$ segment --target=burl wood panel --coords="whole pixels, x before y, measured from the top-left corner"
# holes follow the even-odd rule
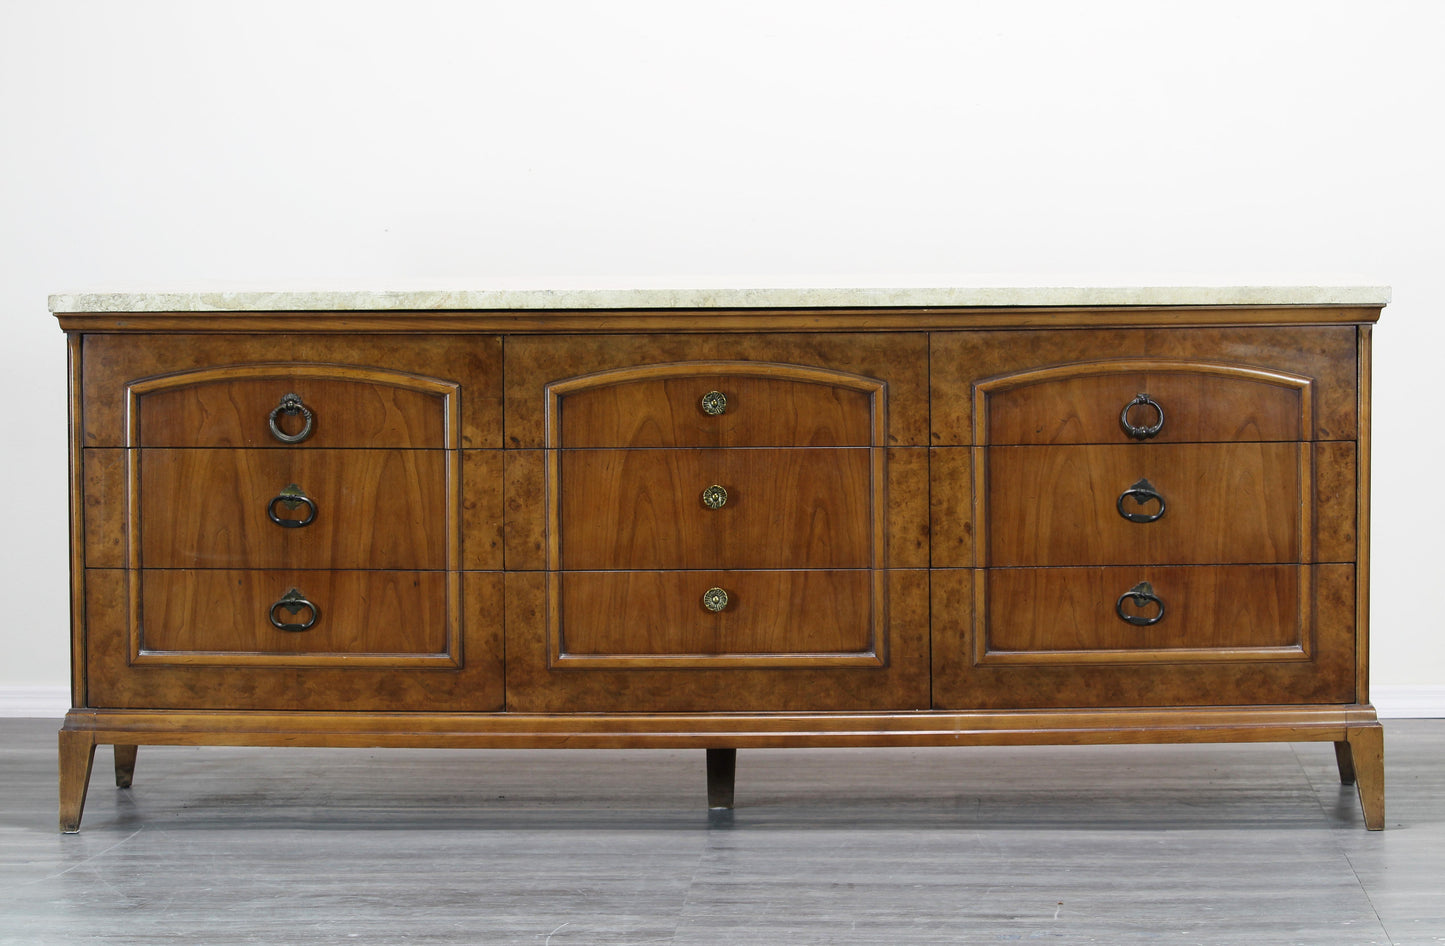
[[[265,571],[148,569],[141,574],[141,651],[255,654],[441,654],[447,651],[446,576],[440,572],[339,570],[331,571],[270,570]],[[305,632],[275,629],[268,616],[274,603],[294,587],[316,606],[315,624]],[[304,623],[313,616],[304,608],[293,616],[284,606],[276,612],[282,623]]]
[[[985,604],[974,600],[975,569],[939,569],[932,571],[933,701],[937,709],[1019,709],[1061,707],[1239,706],[1278,704],[1350,703],[1355,701],[1355,578],[1352,564],[1311,565],[1310,620],[1305,633],[1313,640],[1308,659],[1245,649],[1227,661],[1218,655],[1139,664],[1127,661],[1107,662],[1085,659],[1030,663],[978,663],[974,657],[975,609]]]
[[[987,451],[987,566],[1009,566],[1156,563],[1263,563],[1300,561],[1302,504],[1301,459],[1309,447],[1297,443],[1152,444],[990,447]],[[1119,513],[1122,495],[1144,479],[1163,500],[1161,518],[1151,522],[1132,522]],[[1123,511],[1136,515],[1159,515],[1160,501],[1138,502],[1135,492],[1122,500]]]
[[[139,451],[141,565],[154,568],[439,569],[447,567],[447,452],[438,450],[307,450],[148,449]],[[268,509],[286,521],[302,521],[309,513],[304,503],[293,510],[275,500],[289,484],[298,485],[315,507],[314,519],[303,527],[284,527],[271,521]]]
[[[871,452],[868,448],[792,449],[652,450],[566,450],[560,452],[560,561],[563,569],[864,568],[874,565],[872,525],[876,500],[872,492]],[[712,510],[702,502],[702,492],[712,485],[727,490],[723,507]]]
[[[987,442],[991,444],[1080,444],[1133,442],[1120,419],[1125,409],[1139,394],[1147,394],[1159,409],[1143,404],[1129,408],[1128,422],[1137,427],[1153,427],[1163,412],[1162,426],[1150,442],[1293,441],[1311,437],[1302,422],[1302,391],[1296,387],[1212,374],[1160,370],[1076,376],[999,390],[988,395]]]
[[[1305,439],[1353,440],[1357,427],[1355,326],[1315,326],[1306,331],[1289,327],[1246,327],[1099,329],[1068,331],[1029,329],[989,332],[935,332],[931,336],[932,443],[943,445],[973,443],[973,386],[976,381],[1050,366],[1133,358],[1170,359],[1245,366],[1290,373],[1312,379],[1313,427]],[[1118,403],[1112,423],[1117,426]]]
[[[211,366],[276,365],[281,373],[297,365],[375,367],[458,384],[467,392],[461,406],[459,447],[494,448],[502,446],[502,345],[500,337],[484,335],[357,335],[289,334],[268,336],[215,334],[136,336],[99,334],[85,336],[83,346],[83,441],[86,446],[125,446],[125,389],[130,382]],[[154,445],[183,445],[210,436],[209,444],[244,444],[262,437],[261,445],[285,447],[272,438],[266,417],[287,391],[268,386],[265,399],[250,394],[243,403],[229,403],[224,390],[206,393],[201,401],[183,394],[178,430],[155,434]],[[393,445],[442,446],[434,441],[436,420],[424,431],[412,426],[416,417],[400,403],[389,404],[375,392],[354,405],[342,400],[316,416],[314,436],[298,446],[385,446],[381,442],[353,438],[344,444],[329,439],[350,428],[356,435],[368,430],[393,438]],[[150,415],[149,424],[172,424],[157,412]]]
[[[534,448],[544,447],[544,391],[549,383],[605,370],[669,363],[708,361],[747,361],[826,368],[887,382],[888,445],[915,446],[927,444],[928,418],[928,342],[924,333],[856,333],[797,332],[780,334],[519,336],[506,339],[506,438],[509,447]]]
[[[870,446],[873,439],[872,399],[868,392],[834,385],[755,376],[699,373],[687,376],[615,383],[571,392],[561,398],[553,445],[569,447],[754,447],[777,446]],[[714,390],[726,396],[726,411],[712,416],[701,409],[701,397]]]
[[[461,668],[431,661],[425,668],[389,665],[293,666],[271,664],[262,666],[167,663],[133,664],[130,653],[129,597],[124,570],[95,569],[87,571],[85,621],[88,645],[84,653],[89,706],[100,708],[167,709],[294,710],[351,712],[409,712],[422,711],[489,712],[503,709],[503,581],[498,572],[469,572],[461,574]],[[411,658],[390,654],[393,664]],[[296,573],[301,578],[324,573]],[[311,659],[302,653],[297,661]]]
[[[872,653],[874,646],[872,595],[873,573],[867,570],[805,571],[689,571],[561,572],[554,578],[560,585],[560,653],[564,656],[688,655],[717,656]],[[728,593],[727,607],[712,613],[702,606],[703,593],[716,586]]]
[[[1132,651],[1240,648],[1302,647],[1302,619],[1299,597],[1300,565],[1235,566],[1183,566],[989,569],[986,574],[985,659],[1012,652],[1087,651]],[[1155,625],[1135,626],[1118,617],[1115,603],[1140,581],[1148,581],[1163,605],[1163,618]],[[1124,614],[1146,619],[1159,615],[1158,605],[1124,600]]]
[[[507,679],[509,712],[766,712],[851,710],[918,709],[928,706],[928,573],[924,570],[890,570],[887,574],[886,666],[810,666],[770,668],[748,667],[668,669],[655,667],[570,669],[549,667],[545,572],[516,572],[507,574]]]

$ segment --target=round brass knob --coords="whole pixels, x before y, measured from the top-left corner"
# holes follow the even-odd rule
[[[700,403],[701,408],[704,413],[711,416],[716,416],[724,414],[727,408],[727,400],[726,395],[719,391],[714,390],[708,392],[702,396]]]
[[[716,586],[707,590],[702,597],[702,604],[705,609],[714,613],[723,611],[729,603],[729,597],[726,591]]]
[[[701,500],[704,506],[714,510],[722,508],[728,502],[728,494],[726,489],[719,485],[711,485],[702,491]]]

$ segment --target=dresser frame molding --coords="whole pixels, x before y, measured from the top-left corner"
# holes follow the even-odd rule
[[[609,308],[409,310],[391,303],[370,308],[364,298],[323,311],[274,310],[261,303],[245,311],[209,311],[99,304],[96,297],[57,297],[51,303],[69,340],[70,438],[72,707],[59,733],[61,831],[78,831],[97,745],[114,746],[116,785],[130,786],[139,745],[509,748],[707,748],[710,800],[732,803],[730,754],[740,748],[1253,742],[1333,742],[1341,780],[1357,786],[1367,828],[1384,827],[1383,731],[1368,695],[1369,615],[1370,335],[1384,301],[1346,292],[1347,302],[1335,305],[1311,295],[1301,304],[929,305],[752,308],[729,304],[658,309]],[[420,712],[116,708],[91,704],[85,656],[94,629],[87,625],[86,480],[81,461],[84,451],[84,338],[104,334],[466,334],[515,335],[652,333],[689,334],[862,332],[925,332],[1354,325],[1357,341],[1355,468],[1356,510],[1354,700],[1347,702],[1260,705],[810,712],[613,713]],[[459,470],[448,466],[448,573],[455,576],[459,541]],[[458,412],[449,405],[447,429],[454,439]],[[127,553],[135,564],[134,509]],[[1297,379],[1268,371],[1275,383],[1294,384]],[[1305,649],[1280,659],[1309,659]],[[148,655],[133,648],[132,658],[142,662]],[[453,577],[448,594],[462,594]],[[135,390],[117,393],[133,403]],[[418,377],[418,384],[447,384]]]

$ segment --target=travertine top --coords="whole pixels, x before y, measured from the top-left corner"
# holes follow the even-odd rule
[[[53,313],[327,311],[435,311],[856,308],[891,307],[1233,306],[1306,305],[1380,306],[1390,302],[1389,286],[1227,286],[1036,287],[875,288],[551,289],[264,291],[118,292],[58,294],[48,298]]]

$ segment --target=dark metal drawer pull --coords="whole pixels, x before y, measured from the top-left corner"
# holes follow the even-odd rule
[[[1120,618],[1131,625],[1140,626],[1149,626],[1159,623],[1165,616],[1165,607],[1163,602],[1154,592],[1151,584],[1147,581],[1138,583],[1116,601],[1116,612]],[[1157,606],[1157,613],[1150,617],[1126,614],[1124,608],[1125,599],[1131,599],[1136,608],[1147,608],[1151,603]]]
[[[272,435],[282,442],[292,444],[302,442],[312,434],[314,416],[311,410],[304,405],[299,396],[293,393],[288,393],[283,396],[278,406],[271,411],[269,417],[269,424]],[[277,422],[278,416],[282,414],[293,416],[300,414],[304,416],[304,425],[297,434],[289,434],[282,430]]]
[[[1164,413],[1161,406],[1145,393],[1140,393],[1123,408],[1120,417],[1121,424],[1125,432],[1134,439],[1143,440],[1152,438],[1160,432],[1164,424]],[[1142,406],[1152,409],[1157,417],[1156,422],[1151,426],[1136,426],[1129,420],[1131,410],[1137,406]]]
[[[313,626],[319,618],[319,608],[311,602],[296,588],[292,588],[270,607],[269,616],[272,625],[283,631],[298,632],[307,630]],[[310,609],[310,618],[302,623],[285,623],[277,617],[278,609],[284,609],[294,618],[304,609]]]
[[[317,508],[315,503],[298,485],[293,483],[281,490],[279,494],[269,502],[266,513],[272,522],[284,528],[300,528],[308,525],[316,518]],[[307,507],[307,515],[301,519],[284,518],[276,513],[278,503],[293,511],[303,504]]]
[[[1146,523],[1156,521],[1164,515],[1166,507],[1164,498],[1147,479],[1141,479],[1119,495],[1116,505],[1119,514],[1128,521],[1139,523]],[[1142,507],[1151,502],[1158,502],[1158,510],[1152,514],[1125,511],[1125,498],[1132,499],[1135,505]]]

